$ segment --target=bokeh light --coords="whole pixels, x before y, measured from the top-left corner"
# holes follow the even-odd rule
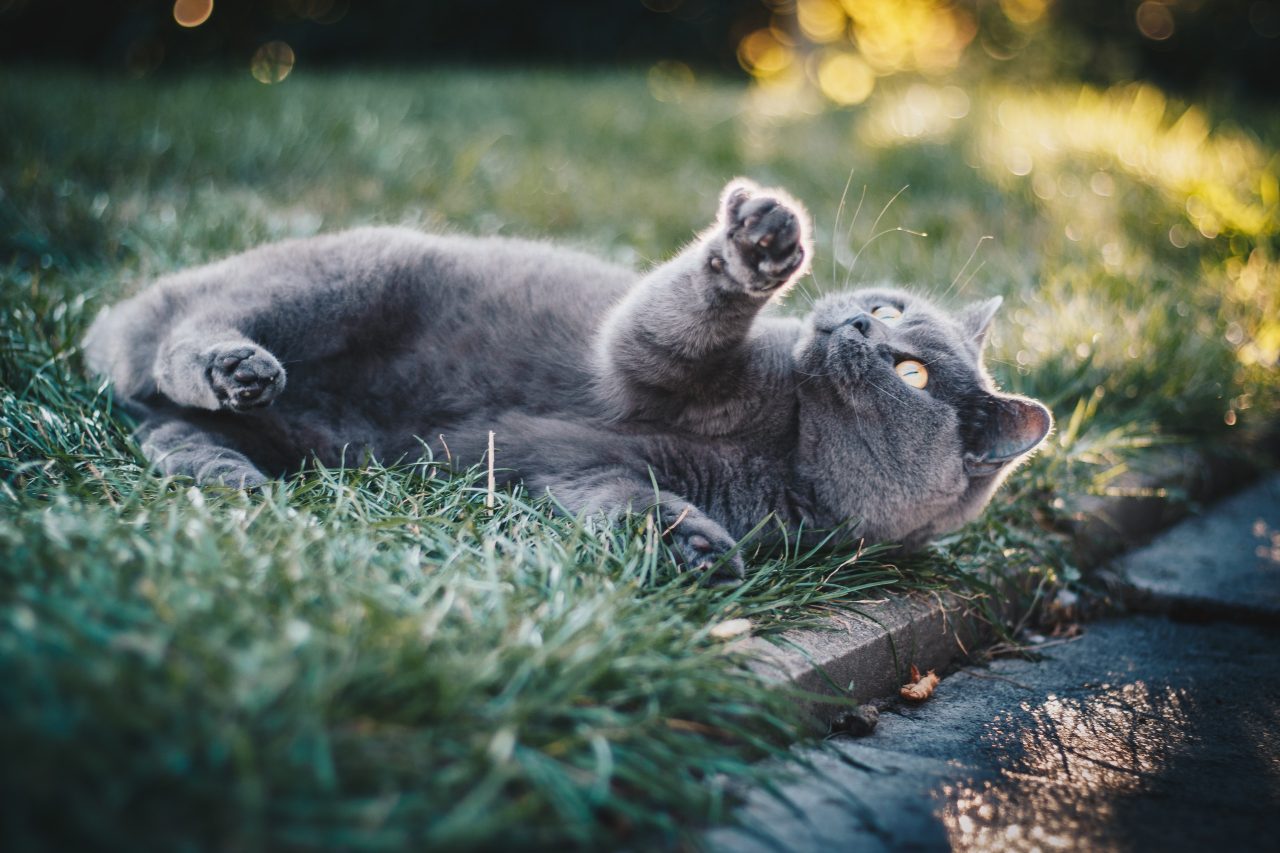
[[[647,80],[650,92],[656,100],[671,103],[680,103],[695,84],[695,74],[686,63],[672,60],[664,60],[653,65],[648,71]]]
[[[1143,35],[1151,40],[1162,41],[1169,39],[1174,34],[1175,26],[1172,13],[1166,4],[1155,0],[1146,0],[1137,9],[1135,15],[1136,24]]]
[[[181,26],[187,28],[197,27],[206,22],[212,14],[214,5],[213,0],[176,0],[173,6],[173,19]]]
[[[947,0],[797,0],[793,3],[771,3],[774,13],[770,26],[750,32],[738,43],[738,58],[743,68],[761,85],[776,86],[781,77],[790,77],[798,66],[804,68],[811,83],[830,103],[847,107],[865,102],[876,88],[876,78],[899,73],[943,74],[954,70],[979,29],[969,7]],[[1006,0],[1008,20],[1032,25],[1044,16],[1050,0]]]
[[[954,85],[939,87],[920,82],[911,85],[905,91],[879,98],[860,130],[861,141],[871,147],[884,148],[925,140],[941,142],[950,136],[958,121],[968,115],[971,101],[964,90]]]
[[[815,42],[825,43],[845,38],[848,23],[848,19],[843,9],[837,0],[798,0],[796,7],[796,16],[799,27],[804,36]]]
[[[750,33],[739,43],[738,52],[739,62],[746,71],[758,79],[775,77],[788,69],[794,61],[794,51],[780,40],[777,33],[773,29],[763,28]]]
[[[966,46],[972,41],[977,32],[976,23],[966,10],[944,0],[841,0],[853,23],[854,38],[860,51],[877,72],[921,71],[927,73],[940,73],[956,67]]]
[[[281,82],[289,75],[295,63],[295,56],[291,46],[281,41],[271,41],[260,46],[251,60],[250,69],[255,79],[264,84],[272,84]]]
[[[845,51],[829,51],[821,58],[817,73],[819,86],[824,95],[835,103],[842,105],[852,105],[861,103],[867,99],[874,89],[876,80],[874,73],[868,64],[855,54]]]
[[[1001,10],[1010,21],[1021,26],[1029,26],[1038,22],[1043,18],[1050,4],[1050,0],[1000,0]]]

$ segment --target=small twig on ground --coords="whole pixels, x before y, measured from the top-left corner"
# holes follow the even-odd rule
[[[495,501],[495,481],[494,458],[494,431],[490,430],[488,433],[488,470],[487,491],[485,501],[485,505],[488,510],[492,511]]]

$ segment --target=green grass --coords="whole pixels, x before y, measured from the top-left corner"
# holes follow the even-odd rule
[[[996,564],[1031,571],[1033,582],[1073,576],[1055,521],[1154,443],[1186,440],[1252,454],[1278,418],[1277,115],[1225,105],[1156,102],[1153,89],[1088,90],[1070,83],[1033,92],[973,81],[962,118],[944,115],[955,93],[931,84],[885,81],[862,110],[788,114],[736,85],[698,82],[658,102],[641,74],[596,77],[458,72],[293,75],[281,86],[261,87],[245,74],[138,83],[9,69],[0,80],[0,748],[0,822],[9,846],[164,848],[611,846],[686,839],[689,828],[726,819],[733,788],[804,732],[786,695],[746,668],[742,648],[709,637],[712,624],[743,615],[765,636],[891,589],[963,588],[982,596],[976,571]],[[785,185],[809,204],[819,225],[817,273],[797,297],[850,280],[911,282],[954,303],[1002,292],[1007,296],[991,358],[1001,383],[1052,403],[1060,430],[1043,452],[1015,476],[981,521],[904,566],[884,556],[790,554],[757,566],[746,588],[709,591],[678,575],[643,519],[615,532],[584,527],[515,491],[486,511],[481,479],[429,480],[422,467],[311,472],[253,497],[152,476],[111,411],[110,391],[85,378],[76,344],[96,309],[158,274],[273,239],[377,221],[557,238],[638,265],[667,255],[710,219],[718,189],[735,173]]]

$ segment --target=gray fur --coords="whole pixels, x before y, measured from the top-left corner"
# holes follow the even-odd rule
[[[725,189],[717,221],[692,244],[644,277],[580,253],[532,242],[428,235],[401,228],[371,228],[265,246],[214,264],[173,274],[100,315],[85,342],[89,362],[140,415],[139,441],[159,471],[245,487],[257,486],[314,456],[329,466],[368,453],[385,462],[421,456],[424,444],[457,468],[483,462],[489,429],[496,433],[496,463],[506,480],[522,479],[534,494],[548,491],[570,513],[655,512],[683,562],[743,571],[735,541],[767,518],[765,539],[840,528],[843,541],[859,538],[917,543],[975,517],[1014,462],[1037,446],[1051,427],[1048,411],[1033,401],[997,393],[981,364],[981,345],[999,300],[980,303],[950,318],[920,297],[887,288],[824,297],[805,320],[769,316],[763,309],[806,272],[811,254],[806,213],[784,193],[737,180]],[[904,356],[928,364],[930,382],[923,391],[905,385],[893,367]],[[866,315],[888,302],[903,310],[894,327]]]

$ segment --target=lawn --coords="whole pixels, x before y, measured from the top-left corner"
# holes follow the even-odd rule
[[[1264,450],[1280,415],[1280,201],[1280,113],[1228,102],[1180,102],[1150,86],[1008,85],[993,77],[945,83],[890,78],[858,109],[818,109],[736,83],[648,73],[606,75],[452,71],[293,74],[273,87],[233,73],[133,82],[70,72],[5,69],[0,81],[0,681],[0,819],[5,846],[166,848],[606,846],[686,839],[689,828],[725,820],[734,787],[806,732],[784,692],[747,668],[742,650],[709,634],[720,621],[745,615],[764,636],[894,589],[983,588],[974,571],[999,564],[1051,583],[1078,580],[1058,528],[1079,501],[1128,467],[1153,463],[1152,446],[1179,441],[1268,463]],[[77,343],[97,309],[162,273],[272,240],[369,223],[555,238],[640,267],[670,254],[711,218],[718,188],[737,173],[786,187],[810,206],[819,231],[815,273],[788,302],[802,312],[808,294],[849,283],[895,280],[956,304],[1000,293],[1006,297],[989,360],[1002,386],[1049,402],[1059,428],[1043,451],[1013,477],[981,520],[908,564],[872,547],[861,555],[792,553],[756,563],[744,588],[706,590],[676,573],[654,530],[641,521],[611,532],[562,517],[518,490],[486,509],[483,477],[429,478],[425,463],[375,470],[314,470],[250,496],[150,474],[104,388],[85,376]]]

